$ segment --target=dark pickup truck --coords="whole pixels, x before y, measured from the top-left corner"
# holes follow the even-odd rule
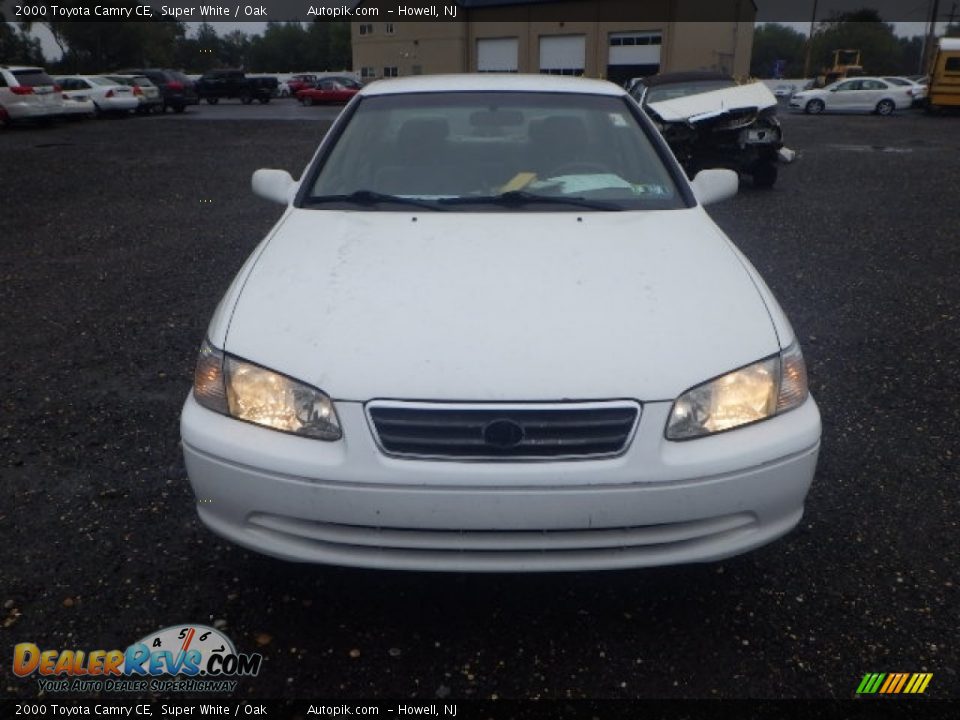
[[[238,98],[245,104],[251,104],[255,99],[264,104],[268,103],[277,93],[278,81],[276,77],[256,77],[246,76],[242,70],[216,70],[205,73],[196,83],[196,89],[200,99],[204,99],[210,104],[215,104],[222,98]]]

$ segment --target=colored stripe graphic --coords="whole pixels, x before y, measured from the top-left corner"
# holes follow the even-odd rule
[[[920,694],[924,693],[932,678],[932,673],[868,673],[863,676],[855,694]]]

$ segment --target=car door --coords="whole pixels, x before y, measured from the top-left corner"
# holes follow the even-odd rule
[[[878,80],[862,80],[862,88],[860,92],[862,99],[861,109],[868,110],[873,110],[879,102],[887,94],[888,87],[886,83]]]
[[[858,93],[861,86],[861,80],[850,80],[839,83],[830,93],[827,102],[827,106],[831,109],[843,111],[847,111],[857,109],[858,97]]]

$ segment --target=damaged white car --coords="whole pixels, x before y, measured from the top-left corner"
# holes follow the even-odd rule
[[[691,179],[700,169],[725,167],[751,177],[755,186],[769,188],[776,182],[778,152],[783,147],[781,126],[776,115],[777,99],[764,84],[757,82],[739,86],[732,77],[722,73],[698,72],[665,73],[639,79],[630,86],[630,92],[657,126]]]

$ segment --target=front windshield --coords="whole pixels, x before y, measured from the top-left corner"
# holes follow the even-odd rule
[[[532,210],[609,209],[669,209],[687,206],[670,174],[624,97],[566,93],[494,92],[445,92],[370,96],[362,99],[330,153],[309,176],[303,206],[329,208],[331,202],[349,202],[361,196],[368,200],[365,209],[392,210],[404,209],[386,198],[403,198],[434,209],[498,210],[522,208]]]
[[[669,84],[651,87],[648,91],[645,99],[645,103],[655,103],[737,86],[733,80],[704,80],[678,84]]]

